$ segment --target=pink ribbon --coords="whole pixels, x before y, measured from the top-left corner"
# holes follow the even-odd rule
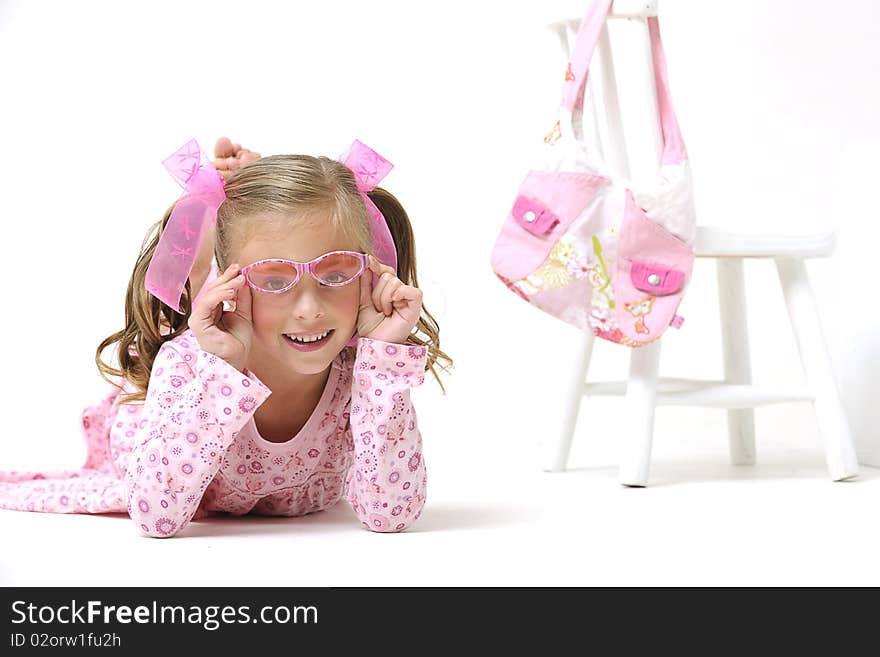
[[[344,155],[340,156],[339,161],[346,165],[353,173],[359,190],[368,210],[374,254],[377,259],[397,271],[397,252],[387,223],[381,212],[366,194],[376,188],[393,167],[391,163],[360,141],[355,140]]]
[[[196,140],[192,139],[162,162],[173,178],[184,188],[184,192],[176,204],[160,238],[146,273],[145,286],[148,291],[168,306],[180,313],[180,299],[205,235],[216,220],[216,214],[225,197],[222,178],[200,148]]]

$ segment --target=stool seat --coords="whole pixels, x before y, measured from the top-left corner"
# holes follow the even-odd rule
[[[696,257],[772,258],[786,256],[803,258],[828,256],[832,253],[835,245],[835,237],[833,232],[823,232],[807,234],[768,234],[729,232],[713,226],[698,226],[695,243]]]

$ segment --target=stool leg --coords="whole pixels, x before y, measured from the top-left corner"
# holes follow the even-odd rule
[[[584,395],[584,389],[594,342],[594,337],[592,333],[585,333],[583,339],[578,341],[576,348],[571,361],[573,365],[568,378],[568,387],[564,393],[563,420],[560,436],[544,469],[546,471],[558,472],[566,469],[571,447],[573,436]]]
[[[622,428],[623,447],[619,476],[620,484],[627,486],[642,487],[647,485],[653,432],[654,416],[658,379],[661,339],[632,350],[629,376],[624,404]]]
[[[751,384],[752,380],[744,282],[743,261],[739,258],[717,258],[716,263],[718,284],[725,381],[732,384]],[[731,462],[735,465],[755,465],[755,429],[753,408],[733,409],[728,411],[729,448]]]
[[[832,479],[838,481],[858,476],[858,466],[849,425],[840,396],[830,357],[822,330],[820,319],[803,259],[790,257],[776,257],[776,264],[791,323],[797,342],[808,386],[815,397],[814,404],[820,430],[824,443],[827,465]]]

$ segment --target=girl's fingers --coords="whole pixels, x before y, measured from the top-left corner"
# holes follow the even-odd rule
[[[412,301],[421,304],[422,298],[422,289],[402,284],[392,293],[391,297],[392,301],[396,302],[405,301]]]
[[[238,264],[234,263],[225,270],[219,273],[217,277],[203,284],[202,289],[202,294],[206,293],[211,290],[226,283],[237,275],[240,270]]]
[[[385,272],[380,276],[378,281],[372,292],[372,298],[373,304],[376,310],[389,316],[390,310],[386,312],[385,308],[384,297],[386,289],[390,282],[397,279],[392,274]]]
[[[248,321],[252,321],[252,297],[251,288],[245,283],[237,293],[235,313],[239,316]],[[244,278],[242,275],[242,283],[244,283]]]
[[[384,273],[388,273],[394,276],[396,276],[395,270],[389,266],[384,264],[379,261],[373,256],[369,256],[370,268],[373,271],[379,276]]]
[[[359,309],[362,310],[371,306],[372,280],[372,272],[368,269],[361,275],[359,284],[360,286],[360,292]]]
[[[370,256],[370,269],[379,276],[379,280],[373,292],[373,299],[376,309],[388,316],[392,313],[393,307],[390,295],[402,282],[397,277],[394,269],[378,261],[374,256]]]
[[[205,333],[216,324],[220,314],[222,314],[222,304],[224,300],[230,300],[235,291],[217,288],[203,294],[193,311],[188,322],[189,327],[198,333]],[[219,307],[220,313],[217,312]]]
[[[382,308],[384,313],[389,316],[392,314],[394,308],[393,303],[395,294],[403,284],[398,278],[392,278],[383,291],[381,302],[382,302]]]
[[[245,277],[237,274],[237,266],[232,266],[212,283],[212,287],[205,286],[197,304],[193,309],[192,315],[200,322],[217,319],[215,316],[218,305],[222,308],[223,301],[233,301],[236,296],[236,289],[242,286]]]
[[[218,276],[214,279],[213,283],[216,285],[221,285],[236,277],[240,272],[240,267],[238,263],[232,263]]]

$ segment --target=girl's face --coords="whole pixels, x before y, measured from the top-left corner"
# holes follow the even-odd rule
[[[290,289],[284,292],[273,294],[251,289],[252,299],[253,335],[251,361],[288,367],[301,374],[317,374],[326,370],[333,360],[346,345],[355,331],[358,312],[361,279],[340,287],[324,286],[305,272],[300,280]],[[361,248],[340,232],[330,227],[329,222],[318,219],[295,227],[286,234],[254,238],[247,242],[234,259],[242,268],[258,260],[277,258],[301,262],[308,262],[327,252],[344,250],[361,252]],[[318,341],[304,343],[291,338],[310,338],[323,335],[329,331],[329,335]]]

